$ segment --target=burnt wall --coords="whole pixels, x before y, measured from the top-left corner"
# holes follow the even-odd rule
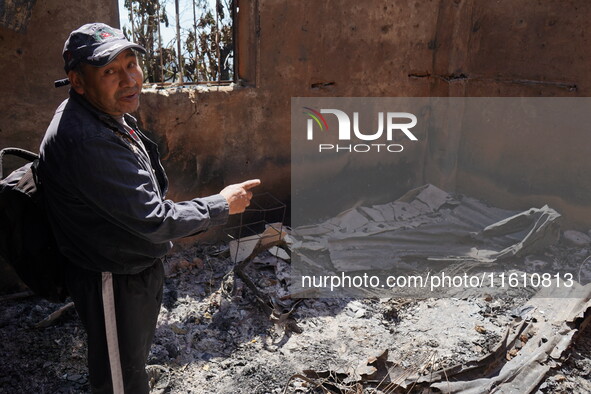
[[[0,147],[16,146],[37,152],[43,135],[56,108],[67,96],[68,88],[55,89],[53,84],[55,80],[65,78],[62,53],[64,43],[71,31],[86,23],[99,21],[115,25],[119,25],[117,0],[63,2],[56,0],[31,1],[19,0],[2,1],[0,12],[0,74],[1,78],[0,97]]]
[[[591,89],[587,65],[591,63],[588,41],[591,5],[583,0],[502,0],[491,2],[468,0],[363,1],[343,0],[335,1],[239,0],[237,45],[239,81],[231,88],[145,90],[137,117],[159,143],[171,181],[170,197],[180,199],[216,192],[225,184],[253,177],[261,177],[265,190],[288,202],[290,197],[290,98],[297,96],[421,96],[502,96],[587,97]],[[448,124],[426,135],[424,147],[411,158],[401,155],[397,195],[428,181],[448,190],[470,194],[501,206],[516,208],[547,201],[578,225],[591,224],[591,215],[587,213],[587,186],[573,199],[573,189],[590,182],[583,176],[590,168],[584,136],[571,135],[556,142],[531,130],[519,137],[501,133],[492,137],[463,128],[461,124]],[[2,77],[0,123],[0,146],[15,145],[36,150],[55,107],[67,96],[67,88],[53,89],[53,81],[63,76],[61,53],[64,39],[73,28],[94,19],[117,25],[116,0],[63,4],[57,1],[13,1],[3,3],[20,5],[11,11],[3,11],[0,20],[0,70]],[[325,168],[328,177],[340,173],[339,164]],[[552,156],[542,170],[537,169],[539,163]],[[529,173],[527,182],[521,182],[524,172]],[[560,148],[548,148],[558,142]]]
[[[433,55],[429,44],[436,32],[438,8],[428,1],[418,1],[402,5],[394,1],[345,2],[333,1],[239,1],[238,33],[239,81],[232,89],[219,89],[213,86],[206,92],[172,89],[164,92],[150,89],[143,94],[139,117],[146,128],[158,134],[165,153],[165,166],[173,170],[170,196],[180,199],[216,191],[224,183],[255,177],[264,181],[260,191],[267,191],[287,202],[290,197],[290,97],[306,96],[429,96],[430,83],[409,78],[411,73],[430,69]],[[410,187],[423,182],[421,178],[423,159],[417,156],[416,172],[401,178],[398,191],[401,195]],[[336,164],[330,168],[338,174],[341,168]],[[341,206],[346,209],[351,202],[344,199]],[[200,179],[211,179],[200,186]]]
[[[470,96],[590,97],[591,79],[587,70],[591,60],[589,36],[591,32],[591,26],[586,22],[591,15],[591,3],[582,1],[502,1],[498,2],[477,2],[479,7],[473,7],[470,33],[466,41],[467,55],[462,69],[467,79],[458,83],[461,95]],[[587,175],[591,169],[591,147],[583,127],[572,128],[567,126],[568,120],[557,119],[554,130],[521,129],[518,133],[508,131],[501,122],[493,133],[462,129],[456,177],[457,190],[486,199],[494,204],[520,209],[547,204],[564,214],[565,224],[587,230],[591,224],[591,184]]]
[[[367,96],[586,97],[591,93],[591,76],[585,70],[591,62],[588,39],[591,4],[583,0],[558,1],[501,0],[493,2],[471,0],[363,1],[316,1],[244,0],[239,2],[238,32],[239,82],[234,88],[209,87],[209,91],[186,90],[144,91],[139,117],[145,127],[155,133],[165,153],[165,164],[172,180],[171,197],[182,198],[214,192],[224,184],[258,176],[265,182],[262,188],[287,201],[290,196],[290,98],[301,96],[324,96],[363,97]],[[503,207],[518,209],[548,203],[563,213],[570,224],[580,227],[591,225],[589,180],[582,176],[591,169],[590,150],[583,142],[587,136],[570,134],[564,139],[525,130],[519,137],[503,131],[488,135],[455,122],[430,131],[420,152],[399,158],[398,189],[392,192],[400,195],[410,188],[429,182],[448,190],[466,193]],[[325,178],[339,175],[342,167],[336,163],[315,171],[326,171]],[[343,199],[342,208],[357,201],[359,196],[351,196],[350,201]]]

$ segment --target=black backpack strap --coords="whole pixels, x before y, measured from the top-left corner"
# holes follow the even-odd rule
[[[23,149],[17,148],[5,148],[0,151],[0,180],[4,178],[3,173],[3,159],[5,154],[13,155],[32,162],[40,157],[37,154]]]

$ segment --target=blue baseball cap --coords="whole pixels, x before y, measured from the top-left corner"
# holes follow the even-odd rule
[[[74,68],[80,63],[86,63],[97,67],[101,67],[107,65],[113,60],[123,51],[127,49],[133,49],[145,54],[146,50],[142,46],[128,41],[121,30],[114,28],[102,23],[91,23],[82,26],[71,33],[64,46],[63,53],[65,64],[64,68],[67,73]]]

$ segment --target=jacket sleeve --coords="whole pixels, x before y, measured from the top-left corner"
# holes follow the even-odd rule
[[[142,166],[134,153],[117,141],[106,138],[95,138],[88,140],[73,153],[73,181],[77,185],[80,198],[105,219],[135,235],[154,243],[161,243],[202,232],[212,226],[226,223],[229,213],[229,207],[225,198],[219,194],[182,202],[175,202],[163,199],[156,183],[154,174],[149,173],[154,170],[147,165]]]

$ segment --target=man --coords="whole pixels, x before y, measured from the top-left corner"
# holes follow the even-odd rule
[[[171,240],[201,232],[212,226],[225,223],[229,214],[240,213],[249,205],[252,195],[251,188],[260,184],[258,179],[225,187],[219,194],[178,203],[165,199],[167,179],[159,158],[157,146],[142,134],[130,113],[138,109],[143,77],[135,52],[145,53],[144,48],[127,40],[121,31],[100,23],[86,24],[72,32],[65,44],[63,54],[71,95],[59,106],[42,142],[40,150],[39,178],[44,189],[51,224],[61,251],[68,260],[65,277],[67,287],[88,335],[88,361],[91,389],[98,393],[148,393],[149,389],[145,366],[154,333],[162,296],[163,270],[161,259],[171,248]]]

